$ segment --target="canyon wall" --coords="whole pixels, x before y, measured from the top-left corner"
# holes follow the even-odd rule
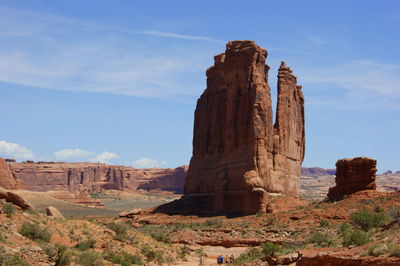
[[[9,164],[2,158],[0,158],[0,187],[7,189],[24,189],[25,187],[24,183],[16,177],[14,175],[10,169]]]
[[[223,211],[243,213],[251,213],[268,210],[269,192],[275,192],[293,196],[298,195],[301,166],[304,156],[305,137],[304,128],[304,100],[303,95],[291,70],[283,61],[278,72],[278,96],[276,121],[273,125],[272,104],[268,79],[269,66],[265,62],[268,52],[251,41],[232,41],[227,44],[225,53],[215,56],[214,65],[207,70],[207,87],[198,100],[195,113],[193,144],[193,154],[190,163],[184,191],[186,197],[205,202],[214,211]]]
[[[91,193],[104,189],[128,190],[135,190],[139,188],[148,189],[157,189],[162,190],[166,186],[169,191],[178,192],[182,191],[183,184],[181,184],[182,176],[186,176],[186,168],[182,167],[174,169],[161,169],[157,168],[139,169],[131,167],[114,165],[110,165],[99,163],[75,163],[53,162],[37,162],[39,163],[28,162],[20,163],[12,162],[9,163],[12,173],[20,180],[24,182],[27,190],[36,191],[68,191],[74,193],[86,192]],[[154,180],[164,180],[161,182],[154,182]],[[145,185],[150,182],[152,184]]]

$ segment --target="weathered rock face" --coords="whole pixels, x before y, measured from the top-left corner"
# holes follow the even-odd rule
[[[156,189],[158,185],[154,181],[159,179],[164,180],[162,184],[168,187],[168,190],[177,192],[182,190],[182,184],[178,181],[182,179],[182,175],[186,175],[186,168],[168,169],[159,169],[155,168],[143,169],[137,169],[132,167],[94,163],[61,163],[48,162],[28,163],[10,163],[11,170],[16,177],[22,180],[26,185],[26,190],[37,191],[68,191],[76,194],[74,198],[85,198],[77,195],[83,191],[86,193],[92,193],[104,189],[129,190],[136,190],[140,185],[149,189]],[[147,183],[152,183],[153,185],[146,186]],[[159,189],[163,190],[162,185]]]
[[[58,209],[53,206],[48,206],[46,209],[46,215],[52,217],[56,218],[65,219],[65,218]]]
[[[336,186],[330,188],[328,194],[328,198],[332,200],[341,200],[345,195],[349,195],[362,190],[376,190],[376,160],[366,157],[358,157],[350,159],[342,159],[337,161],[336,166]]]
[[[138,186],[138,189],[151,190],[157,190],[170,191],[182,194],[186,178],[188,166],[183,166],[182,167],[178,167],[174,169],[168,174],[167,172],[166,174],[159,177],[151,180]]]
[[[24,189],[25,187],[23,182],[15,177],[11,171],[7,162],[2,158],[0,158],[0,187],[2,187],[8,189]]]
[[[225,53],[215,56],[215,64],[207,70],[207,87],[197,102],[195,114],[193,146],[193,154],[190,163],[184,191],[186,196],[204,201],[215,211],[228,211],[242,213],[253,213],[267,210],[269,192],[278,192],[294,196],[298,194],[301,165],[304,155],[305,136],[304,129],[304,100],[301,89],[290,69],[282,62],[278,75],[278,100],[275,126],[272,120],[272,104],[268,82],[268,67],[265,63],[267,52],[252,41],[232,41],[227,44]]]
[[[33,205],[30,202],[20,195],[12,191],[9,191],[5,189],[1,188],[0,189],[0,199],[4,199],[9,202],[13,203],[15,205],[19,206],[21,209],[32,210],[34,209]]]

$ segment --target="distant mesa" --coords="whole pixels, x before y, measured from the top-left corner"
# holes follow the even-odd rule
[[[332,200],[341,200],[344,196],[348,195],[364,190],[376,190],[376,160],[366,157],[355,157],[357,158],[344,159],[338,160],[336,164],[336,186],[330,188],[328,194],[328,198]]]
[[[273,121],[272,103],[268,81],[269,66],[265,63],[267,52],[253,41],[231,41],[226,46],[226,52],[214,57],[214,65],[207,70],[207,87],[198,100],[195,112],[193,143],[193,152],[185,184],[184,195],[180,203],[190,209],[198,206],[213,212],[229,212],[241,214],[249,214],[261,211],[266,212],[270,206],[270,192],[298,197],[301,166],[304,156],[305,137],[304,120],[304,97],[295,77],[288,66],[283,61],[278,72],[278,98],[275,125]]]
[[[392,175],[393,173],[393,171],[389,170],[385,171],[382,175]]]

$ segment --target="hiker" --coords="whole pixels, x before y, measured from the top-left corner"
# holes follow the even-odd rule
[[[235,258],[233,254],[231,254],[230,259],[230,264],[233,264],[235,260]]]
[[[224,263],[223,262],[223,256],[221,255],[219,255],[217,259],[217,263],[220,264]]]
[[[229,257],[227,254],[225,257],[225,263],[228,264],[229,264]]]

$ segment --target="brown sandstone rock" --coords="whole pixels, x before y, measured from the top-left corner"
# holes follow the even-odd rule
[[[65,219],[65,218],[58,209],[52,206],[48,206],[46,209],[46,215],[49,216],[57,218]]]
[[[9,202],[13,203],[13,204],[18,206],[22,208],[20,209],[32,210],[34,209],[33,205],[27,200],[21,196],[14,192],[6,190],[2,188],[0,188],[0,199],[4,199]]]
[[[24,185],[22,181],[16,178],[11,171],[7,162],[2,158],[0,158],[0,187],[2,187],[6,189],[24,189]]]
[[[185,185],[185,197],[204,202],[212,211],[225,211],[245,214],[267,210],[269,198],[268,192],[278,192],[293,196],[298,196],[300,170],[304,155],[305,136],[304,131],[304,99],[295,77],[283,61],[278,73],[278,100],[275,126],[272,120],[272,105],[268,80],[269,67],[264,63],[268,52],[251,41],[232,41],[227,44],[225,53],[215,56],[215,64],[207,70],[207,87],[197,102],[194,127],[193,152]]]
[[[328,194],[328,198],[332,200],[341,200],[345,195],[349,195],[362,190],[376,190],[376,182],[375,184],[376,176],[376,160],[366,157],[357,157],[350,159],[342,159],[337,161],[336,166],[336,186],[330,188]]]
[[[149,190],[156,189],[173,191],[178,193],[183,191],[183,184],[186,174],[186,167],[172,169],[161,169],[157,168],[139,169],[131,167],[115,165],[110,165],[98,163],[76,163],[54,162],[38,162],[36,163],[10,163],[10,167],[15,176],[24,181],[27,190],[36,191],[68,191],[72,193],[80,193],[84,187],[90,193],[96,192],[103,189],[130,190],[136,190],[138,187]]]
[[[125,217],[132,218],[136,215],[140,214],[141,213],[141,209],[137,208],[136,208],[134,209],[133,209],[129,211],[124,211],[119,213],[119,217]]]

